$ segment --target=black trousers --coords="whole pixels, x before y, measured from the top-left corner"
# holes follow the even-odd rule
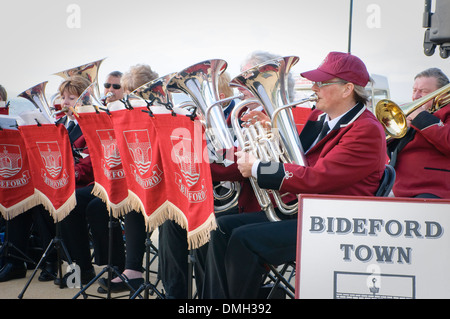
[[[188,292],[188,280],[192,280],[188,270],[188,261],[189,253],[187,241],[187,234],[186,230],[172,220],[166,220],[159,228],[158,272],[158,275],[161,280],[165,290],[166,299],[187,299],[189,295]],[[202,285],[203,271],[201,267],[207,251],[207,243],[201,247],[195,250],[193,257],[195,257],[195,261],[193,265],[195,273],[195,278],[197,286]]]
[[[202,298],[257,298],[262,282],[263,275],[267,272],[266,264],[279,265],[296,259],[297,219],[284,220],[277,222],[269,222],[264,212],[258,212],[219,217],[217,221],[218,229],[212,232],[205,264],[205,274]]]
[[[8,221],[8,234],[6,234],[8,242],[21,251],[26,254],[29,246],[30,238],[32,234],[32,230],[38,238],[38,245],[45,251],[51,241],[55,236],[55,225],[53,220],[48,211],[41,205],[38,205]],[[23,266],[23,261],[17,258],[7,258],[3,263],[10,262],[18,266]],[[56,262],[56,252],[52,251],[46,258],[46,262]],[[18,252],[11,249],[10,253],[16,256],[22,257]]]
[[[146,230],[145,221],[143,214],[135,211],[131,211],[126,214],[124,218],[125,228],[126,255],[125,268],[142,272],[143,270],[143,257],[145,253]]]
[[[188,271],[188,263],[189,253],[187,242],[187,231],[173,221],[168,220],[159,227],[159,249],[158,254],[159,268],[158,275],[162,282],[166,292],[166,298],[171,299],[184,299],[188,298],[188,280],[192,280]],[[206,256],[208,249],[208,242],[202,246],[192,251],[193,265],[195,276],[195,281],[199,298],[201,298],[204,276],[204,266],[206,262]],[[220,216],[229,215],[238,213],[238,207],[227,210],[215,216]]]
[[[60,223],[61,236],[72,260],[84,271],[92,269],[90,246],[90,239],[89,228],[92,234],[92,239],[94,244],[95,260],[98,265],[102,265],[107,264],[109,233],[108,227],[109,217],[109,213],[104,203],[98,198],[91,194],[93,186],[87,186],[76,190],[76,195],[77,205]],[[120,269],[124,268],[124,246],[122,232],[116,219],[115,220],[115,227],[113,227],[113,240],[112,265]]]

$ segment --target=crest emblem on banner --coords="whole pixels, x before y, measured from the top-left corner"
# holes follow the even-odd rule
[[[196,153],[191,139],[180,136],[170,136],[172,147],[172,154],[173,158],[177,163],[182,175],[182,176],[175,172],[175,183],[177,184],[180,191],[188,200],[188,201],[193,203],[206,201],[206,188],[204,178],[201,182],[200,189],[196,186],[196,190],[191,189],[196,185],[200,178],[200,169],[199,160]],[[182,183],[184,179],[185,183]]]
[[[67,185],[69,181],[69,177],[66,171],[61,173],[63,163],[62,162],[62,155],[58,144],[55,140],[50,142],[36,142],[42,161],[44,165],[45,169],[41,169],[41,176],[45,184],[55,189],[61,188]],[[48,173],[50,177],[46,174]]]
[[[20,148],[18,145],[0,144],[0,176],[6,179],[11,177],[17,174],[22,168],[22,161],[23,161]]]
[[[200,171],[198,163],[198,159],[193,146],[191,139],[178,136],[171,136],[173,155],[175,156],[176,160],[184,179],[189,187],[191,187],[197,183],[199,179],[200,175]]]
[[[121,164],[121,160],[118,147],[117,146],[117,142],[114,136],[114,129],[107,129],[105,130],[98,130],[96,131],[102,145],[102,149],[103,157],[106,163],[109,168],[113,168]]]
[[[131,156],[141,176],[146,174],[149,169],[151,164],[151,159],[152,151],[151,144],[149,139],[148,130],[132,130],[130,131],[124,131],[123,133]]]
[[[152,149],[148,131],[146,130],[131,130],[123,132],[127,146],[134,164],[130,164],[132,174],[134,175],[136,182],[140,184],[144,188],[148,189],[158,184],[162,179],[162,172],[157,163],[150,169],[152,162]]]
[[[36,142],[45,168],[52,178],[56,178],[61,171],[62,167],[62,157],[60,149],[58,144],[55,140],[51,142]]]
[[[110,180],[124,178],[125,174],[122,167],[122,163],[113,128],[112,129],[98,130],[96,131],[100,141],[102,148],[102,153],[103,157],[101,161],[104,175]]]

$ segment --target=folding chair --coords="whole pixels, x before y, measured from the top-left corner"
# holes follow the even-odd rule
[[[276,290],[280,287],[285,291],[287,296],[294,299],[295,289],[291,282],[295,275],[296,263],[295,261],[291,261],[281,266],[281,271],[272,265],[267,265],[270,270],[269,274],[267,275],[268,281],[265,282],[265,286],[270,285],[273,281],[273,285],[270,292],[266,298],[271,299],[275,294]],[[376,197],[385,197],[389,196],[395,181],[396,176],[395,169],[389,164],[385,165],[385,170],[378,189],[375,194]],[[289,271],[290,267],[293,270]]]

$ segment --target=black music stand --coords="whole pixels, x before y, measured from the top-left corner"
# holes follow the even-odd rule
[[[9,219],[5,219],[5,237],[0,254],[1,256],[0,258],[4,258],[8,257],[23,261],[31,264],[36,265],[36,262],[33,260],[25,253],[9,241]],[[10,249],[12,249],[16,251],[19,255],[20,256],[16,255],[10,253]]]
[[[109,234],[108,247],[108,262],[106,266],[85,286],[72,298],[77,299],[82,293],[85,298],[89,295],[84,292],[95,282],[106,272],[108,272],[108,277],[107,282],[108,284],[107,295],[106,299],[111,299],[111,295],[110,286],[112,278],[113,271],[128,287],[130,291],[134,292],[134,288],[130,285],[128,279],[121,274],[116,268],[112,266],[112,250],[113,232],[114,222],[112,218],[112,214],[110,210],[109,215],[108,230]],[[100,297],[96,295],[90,295],[88,296]]]
[[[48,255],[52,249],[55,249],[57,253],[57,258],[58,270],[60,282],[60,289],[64,288],[63,283],[62,269],[61,254],[61,249],[64,254],[65,259],[69,265],[73,264],[67,249],[60,235],[60,226],[58,221],[56,224],[56,232],[55,236],[51,241],[41,257],[31,276],[21,292],[17,298],[22,299],[24,294],[34,277],[37,271],[45,260]]]
[[[153,244],[150,237],[152,233],[147,231],[147,236],[145,244],[146,250],[146,270],[145,281],[135,292],[129,299],[135,299],[139,295],[141,291],[144,291],[144,299],[148,299],[150,295],[156,294],[160,299],[164,299],[163,293],[159,292],[155,285],[150,282],[150,267],[153,262],[156,258],[156,255],[150,260],[151,249],[157,254],[157,248]]]

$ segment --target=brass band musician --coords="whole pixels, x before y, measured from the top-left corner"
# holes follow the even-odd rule
[[[254,176],[261,188],[272,189],[294,193],[309,193],[347,195],[374,195],[378,187],[385,168],[385,156],[386,146],[383,128],[372,113],[365,106],[368,97],[364,89],[370,78],[364,63],[357,57],[348,53],[330,52],[321,65],[315,70],[302,73],[302,76],[314,82],[313,89],[317,96],[316,109],[312,111],[300,135],[300,139],[306,154],[307,166],[283,163],[261,162],[248,153],[238,152],[238,165],[243,177]],[[218,230],[212,232],[206,263],[205,283],[203,289],[203,298],[257,298],[263,275],[266,271],[265,263],[276,265],[295,260],[296,248],[297,220],[292,218],[270,223],[264,212],[218,217]]]
[[[431,100],[406,116],[407,124],[409,128],[406,134],[403,138],[388,142],[388,154],[391,160],[390,164],[396,169],[396,180],[393,187],[393,195],[401,197],[446,198],[450,198],[450,108],[449,104],[444,105],[432,114],[429,111],[435,101]],[[423,71],[415,76],[412,94],[412,99],[416,100],[433,92],[443,87],[449,83],[448,77],[438,68],[431,68]]]

